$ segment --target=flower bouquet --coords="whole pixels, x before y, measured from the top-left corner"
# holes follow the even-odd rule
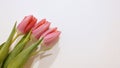
[[[25,16],[23,20],[17,25],[19,26],[15,26],[18,24],[16,22],[14,25],[14,27],[13,27],[11,32],[7,40],[0,45],[0,68],[24,68],[25,63],[27,62],[29,58],[38,54],[41,52],[45,52],[49,50],[54,46],[53,43],[57,43],[56,42],[59,38],[59,36],[61,32],[57,30],[57,27],[53,28],[50,28],[50,22],[45,19],[43,19],[37,23],[36,24],[37,20],[33,15],[28,15],[30,16]],[[16,40],[19,36],[22,36],[19,41],[15,44],[13,49],[11,50],[10,48],[11,46]],[[27,44],[30,43],[29,45]]]

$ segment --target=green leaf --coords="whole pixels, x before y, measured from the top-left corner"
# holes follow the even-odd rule
[[[8,65],[7,68],[18,68],[23,67],[23,66],[27,60],[28,60],[31,55],[31,53],[35,50],[33,49],[37,48],[38,45],[42,42],[43,38],[39,40],[35,43],[31,45],[25,49],[21,52],[20,51],[20,55],[19,53]]]
[[[2,43],[0,46],[0,50],[2,48],[5,43],[6,42]]]
[[[16,32],[16,23],[15,23],[13,28],[9,36],[9,37],[4,45],[1,47],[0,52],[0,64],[4,61],[8,54],[10,45],[11,45],[12,41],[13,38]]]
[[[30,39],[31,32],[27,33],[29,34],[24,35],[22,39],[18,42],[14,49],[12,50],[4,63],[4,68],[7,68],[7,66],[12,59],[14,59],[14,57],[15,57],[22,51],[24,47],[28,42]]]

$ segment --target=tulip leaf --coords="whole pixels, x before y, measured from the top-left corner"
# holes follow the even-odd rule
[[[5,44],[5,42],[0,45],[0,50],[4,44]]]
[[[10,45],[12,44],[12,40],[16,32],[16,23],[15,23],[13,28],[5,44],[1,47],[0,52],[0,64],[4,61],[8,54]]]
[[[23,67],[23,66],[27,60],[28,60],[31,55],[31,53],[35,50],[33,49],[37,48],[38,45],[42,42],[43,38],[39,40],[25,49],[22,51],[13,59],[12,60],[8,65],[7,68],[18,68]]]
[[[29,34],[24,35],[22,39],[18,42],[14,49],[12,50],[4,63],[3,67],[4,65],[4,68],[7,68],[7,66],[11,60],[15,57],[22,51],[24,47],[30,39],[31,32],[27,33]]]

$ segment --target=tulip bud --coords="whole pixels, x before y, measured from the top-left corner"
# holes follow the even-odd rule
[[[44,33],[43,33],[41,37],[45,38],[43,40],[43,42],[41,46],[41,50],[46,50],[51,49],[58,40],[59,38],[59,36],[61,32],[56,30],[58,29],[56,28],[51,29],[48,30]]]
[[[58,38],[60,34],[60,31],[56,31],[54,32],[49,34],[45,36],[43,41],[46,46],[47,46]]]
[[[49,34],[53,32],[57,31],[57,27],[53,28],[52,28],[48,30],[41,35],[41,37],[44,37]]]
[[[49,29],[50,23],[44,19],[42,20],[37,24],[33,27],[32,32],[32,37],[36,39],[39,39],[42,34],[47,30]]]
[[[32,29],[33,30],[37,29],[39,26],[43,25],[46,21],[46,19],[43,19],[37,23]]]
[[[40,37],[40,39],[43,38],[43,41],[41,45],[40,50],[36,51],[36,50],[30,55],[32,56],[42,53],[43,53],[50,49],[56,44],[59,39],[59,36],[61,32],[59,31],[57,31],[57,27],[53,28],[50,28],[43,33]]]
[[[31,30],[31,29],[35,24],[37,20],[33,15],[28,15],[30,16],[25,16],[25,17],[18,26],[17,29],[20,35],[21,34],[25,34]]]

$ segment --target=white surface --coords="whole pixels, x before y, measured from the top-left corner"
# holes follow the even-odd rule
[[[57,47],[53,48],[53,50],[49,51],[53,53],[53,55],[51,56],[47,56],[49,57],[44,58],[35,64],[40,64],[38,68],[120,68],[120,0],[0,0],[0,29],[0,43],[6,40],[14,23],[17,20],[19,22],[22,20],[25,15],[33,14],[35,16],[40,19],[45,18],[49,21],[51,21],[53,26],[57,26],[62,32],[60,40]],[[36,68],[38,67],[33,67]]]

